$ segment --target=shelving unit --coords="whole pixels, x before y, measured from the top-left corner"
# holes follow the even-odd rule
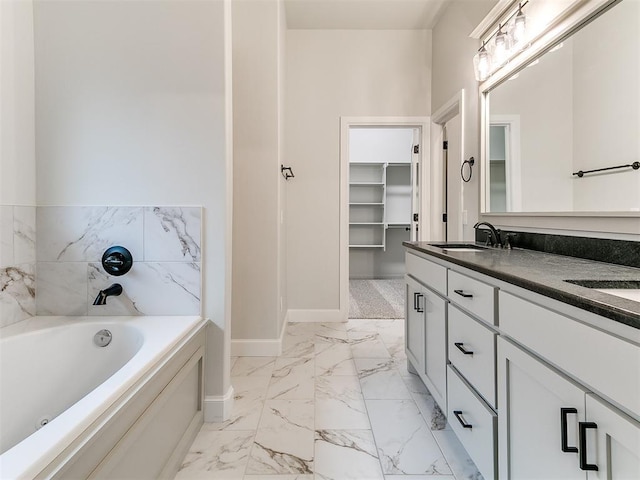
[[[379,248],[386,249],[387,229],[410,229],[411,201],[411,163],[350,163],[349,176],[349,248]]]

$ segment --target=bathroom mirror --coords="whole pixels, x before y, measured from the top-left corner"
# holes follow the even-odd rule
[[[482,92],[484,108],[482,120],[484,136],[483,169],[483,213],[571,212],[578,215],[582,212],[618,212],[626,216],[640,215],[640,169],[633,169],[634,162],[640,162],[640,2],[636,0],[622,0],[566,38],[544,49],[544,53],[500,80],[491,82]],[[609,168],[625,165],[632,166],[576,175],[580,171]]]

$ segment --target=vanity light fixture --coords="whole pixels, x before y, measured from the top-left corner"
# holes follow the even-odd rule
[[[529,0],[526,0],[519,3],[517,8],[502,22],[498,24],[498,29],[482,42],[482,45],[474,57],[474,66],[476,79],[479,81],[485,81],[493,71],[500,67],[516,52],[525,46],[526,34],[526,25],[527,21],[526,16],[523,11]],[[487,50],[486,46],[490,46],[491,51]]]

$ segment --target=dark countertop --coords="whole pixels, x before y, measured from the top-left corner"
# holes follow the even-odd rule
[[[405,247],[421,252],[534,292],[627,325],[640,329],[640,302],[638,302],[563,281],[566,280],[640,280],[640,268],[630,267],[523,249],[506,250],[490,248],[481,252],[458,252],[454,250],[444,250],[431,244],[438,242],[402,242]],[[451,243],[470,243],[468,242],[447,242]]]

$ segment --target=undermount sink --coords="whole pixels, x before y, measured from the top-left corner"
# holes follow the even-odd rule
[[[565,280],[566,282],[596,290],[600,292],[609,294],[635,301],[640,303],[640,280]]]
[[[485,247],[478,246],[474,244],[456,243],[429,243],[429,245],[440,248],[444,250],[454,250],[460,252],[482,252],[488,249]]]

